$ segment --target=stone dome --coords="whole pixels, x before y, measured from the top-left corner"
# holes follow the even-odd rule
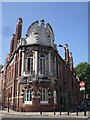
[[[52,28],[48,22],[45,26],[44,20],[42,20],[41,19],[40,24],[39,26],[39,21],[36,21],[29,26],[31,27],[28,28],[26,36],[27,36],[26,40],[26,44],[37,44],[41,45],[50,46],[54,48],[56,48],[56,47],[54,43],[54,34]]]

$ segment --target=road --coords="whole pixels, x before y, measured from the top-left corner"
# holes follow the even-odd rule
[[[83,112],[79,112],[78,115],[79,116],[76,116],[76,112],[70,113],[69,117],[67,114],[67,112],[62,112],[61,116],[59,112],[57,112],[56,111],[55,116],[53,112],[43,112],[41,116],[40,112],[17,112],[10,110],[8,113],[7,110],[8,109],[4,110],[0,111],[0,120],[35,120],[33,119],[38,120],[90,120],[89,116],[90,118],[90,112],[87,112],[86,116],[85,117]]]
[[[35,115],[37,116],[33,115],[34,116],[30,115],[17,115],[19,116],[13,115],[2,115],[2,119],[0,120],[90,120],[90,118],[84,117],[81,118],[80,116],[76,117],[64,116],[55,116],[41,115]]]

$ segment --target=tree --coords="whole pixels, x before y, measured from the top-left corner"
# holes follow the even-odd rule
[[[4,66],[0,64],[0,71],[3,67]]]
[[[80,81],[84,81],[86,85],[87,89],[87,91],[89,94],[90,97],[90,64],[89,64],[86,62],[82,62],[75,67],[76,73],[80,80]]]

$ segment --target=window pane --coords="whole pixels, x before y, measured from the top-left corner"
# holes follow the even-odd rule
[[[30,58],[28,58],[28,70],[30,70]]]
[[[33,69],[33,56],[34,55],[30,54],[28,56],[28,71],[29,69],[32,73]]]
[[[30,89],[26,89],[24,92],[24,101],[32,101],[32,90]]]
[[[40,97],[40,101],[48,101],[48,90],[46,88],[42,88]]]
[[[30,101],[32,101],[32,91],[30,89]]]
[[[40,56],[40,72],[43,74],[45,74],[45,57],[42,53]]]

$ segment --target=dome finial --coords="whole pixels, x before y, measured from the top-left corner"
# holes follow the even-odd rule
[[[43,24],[44,26],[44,19],[42,19],[40,21],[42,26]]]

